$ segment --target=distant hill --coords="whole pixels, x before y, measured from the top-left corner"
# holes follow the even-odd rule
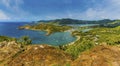
[[[71,24],[99,24],[100,27],[113,27],[120,26],[120,20],[112,20],[108,19],[98,20],[80,20],[67,18],[66,19],[64,18],[65,19],[61,19],[49,20],[43,20],[37,21],[37,23],[41,23],[41,22],[45,23],[58,24],[62,25]]]
[[[66,19],[62,19],[48,20],[41,20],[37,22],[43,22],[50,23],[48,22],[53,23],[66,24],[105,24],[110,23],[116,20],[105,19],[103,20],[80,20],[67,18]]]
[[[101,24],[101,26],[108,27],[113,27],[120,26],[120,20],[115,20],[106,24]]]

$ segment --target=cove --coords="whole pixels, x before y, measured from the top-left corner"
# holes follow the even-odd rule
[[[21,22],[0,22],[0,35],[5,36],[13,37],[18,38],[22,37],[23,36],[29,36],[30,38],[31,40],[32,38],[32,44],[47,44],[56,46],[61,45],[67,44],[76,40],[76,38],[70,35],[72,34],[69,32],[60,32],[54,33],[48,36],[46,36],[46,32],[40,31],[26,30],[19,30],[18,27],[26,24],[30,24],[29,23]]]

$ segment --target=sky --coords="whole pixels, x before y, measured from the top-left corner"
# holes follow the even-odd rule
[[[58,19],[65,18],[69,18],[83,20],[92,20],[109,19],[120,19],[120,0],[0,0],[0,21],[29,21],[46,20]]]

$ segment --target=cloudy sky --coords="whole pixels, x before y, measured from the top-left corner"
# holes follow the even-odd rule
[[[0,0],[0,21],[28,21],[45,20],[51,19],[64,18],[70,18],[86,20],[91,20],[108,19],[120,19],[120,0]]]

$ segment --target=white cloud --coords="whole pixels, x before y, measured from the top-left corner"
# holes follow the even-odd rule
[[[77,19],[90,20],[106,19],[120,19],[120,0],[102,0],[103,2],[104,3],[100,3],[96,5],[97,4],[93,4],[94,7],[90,6],[92,7],[89,6],[89,8],[82,12],[78,10],[74,11],[75,12],[67,10],[66,9],[66,13],[64,14],[62,14],[62,18],[64,16],[65,17]],[[54,18],[58,18],[58,15],[54,16],[52,16],[46,17],[50,19]],[[92,0],[92,2],[95,2],[97,0]]]
[[[22,0],[1,0],[1,3],[8,8],[10,8],[14,9],[14,7],[18,7],[25,2]]]
[[[21,7],[22,4],[23,6],[24,2],[23,0],[1,0],[0,4],[5,7],[6,7],[7,11],[6,12],[9,17],[13,19],[10,20],[23,20],[21,19],[26,20],[29,18],[31,18],[29,17],[33,15],[29,13],[30,12],[24,11]],[[3,11],[5,10],[0,9]]]
[[[120,5],[120,0],[110,0],[111,4],[115,3],[113,4],[115,5]]]
[[[100,0],[105,2],[97,4],[93,4],[90,8],[90,6],[88,6],[89,8],[87,9],[83,12],[75,11],[77,12],[67,11],[66,9],[66,13],[62,14],[64,13],[61,14],[61,13],[57,15],[54,14],[50,15],[40,16],[42,17],[38,16],[35,16],[26,11],[24,11],[21,7],[22,4],[24,4],[24,0],[1,0],[0,5],[2,2],[2,6],[3,5],[9,10],[11,11],[8,11],[4,12],[4,10],[0,10],[0,19],[10,19],[10,18],[18,20],[23,19],[27,20],[28,19],[40,19],[38,18],[43,19],[51,19],[62,18],[66,17],[64,18],[69,18],[82,19],[86,19],[90,20],[97,19],[120,19],[120,6],[119,8],[120,4],[120,0]],[[68,4],[72,3],[72,0],[65,0],[64,3]],[[96,3],[97,0],[91,0],[91,2]],[[9,12],[13,12],[11,13],[9,13]],[[7,14],[6,12],[7,12],[8,12]],[[92,7],[93,6],[95,7]]]
[[[98,9],[89,8],[89,9],[84,12],[84,16],[85,14],[86,18],[91,19],[105,19],[110,18],[107,16],[109,16],[106,10]]]
[[[22,0],[2,0],[1,2],[6,8],[15,13],[19,13],[20,14],[24,13],[24,9],[23,11],[20,6],[25,2]]]
[[[1,0],[1,3],[7,7],[10,7],[10,0]]]
[[[97,7],[95,4],[95,7],[91,7],[87,9],[87,10],[81,13],[79,11],[78,15],[79,13],[79,17],[81,17],[83,19],[87,19],[91,20],[96,19],[120,19],[120,6],[119,8],[120,4],[120,0],[102,0],[104,1],[104,5],[105,4],[107,5],[103,6],[103,3],[101,5],[100,3],[101,7]]]
[[[51,16],[47,16],[43,19],[56,19],[61,18],[59,16],[49,15]]]
[[[90,8],[86,11],[85,15],[86,13],[86,16],[90,18],[91,17],[96,17],[97,15],[97,11],[96,11],[91,8]]]
[[[1,10],[0,11],[0,20],[9,20],[11,18]]]

